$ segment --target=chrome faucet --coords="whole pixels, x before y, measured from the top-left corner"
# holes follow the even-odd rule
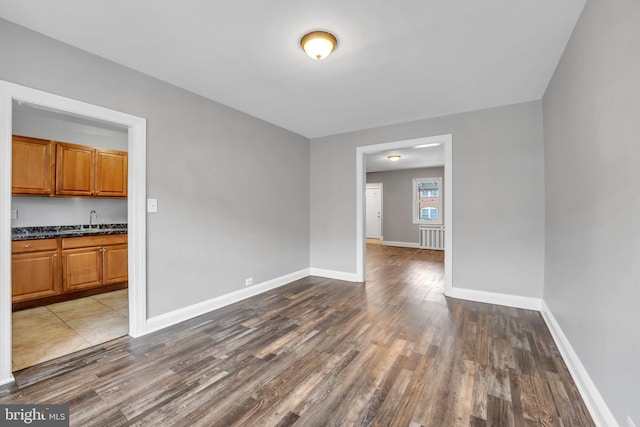
[[[93,221],[94,215],[97,220],[97,212],[95,210],[91,210],[90,212],[89,221],[89,228],[91,228],[93,224]]]

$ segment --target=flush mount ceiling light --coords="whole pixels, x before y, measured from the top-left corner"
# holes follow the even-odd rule
[[[319,60],[328,56],[335,48],[337,44],[337,39],[333,34],[323,31],[314,31],[304,35],[300,40],[300,44],[303,50],[312,58]]]
[[[397,161],[402,157],[399,155],[390,155],[386,157],[388,158],[388,159],[392,161]]]

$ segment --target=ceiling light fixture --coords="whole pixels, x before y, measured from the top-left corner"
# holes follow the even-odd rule
[[[390,155],[386,157],[388,158],[388,159],[392,161],[397,161],[402,157],[399,155]]]
[[[425,144],[414,146],[414,148],[424,148],[440,146],[442,144],[440,143],[428,143],[430,144]]]
[[[334,50],[337,45],[337,39],[333,34],[323,31],[314,31],[306,34],[301,38],[300,43],[302,48],[311,58],[319,60],[326,57]]]

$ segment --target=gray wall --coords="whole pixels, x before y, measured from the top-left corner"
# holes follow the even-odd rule
[[[12,201],[12,209],[18,211],[18,218],[12,221],[12,227],[55,225],[66,225],[87,224],[89,220],[89,211],[96,210],[98,216],[94,223],[127,223],[127,201],[119,199],[65,198],[22,196],[13,196]],[[98,123],[93,123],[62,115],[25,106],[18,106],[14,103],[12,122],[12,129],[14,134],[105,148],[127,151],[128,138],[126,130],[103,126]]]
[[[413,223],[413,178],[442,177],[442,187],[440,191],[442,198],[442,210],[439,214],[444,218],[444,178],[444,167],[429,168],[412,169],[367,173],[366,179],[367,183],[383,183],[383,205],[382,224],[384,241],[411,243],[419,243],[419,225]]]
[[[453,133],[453,283],[455,287],[531,297],[542,297],[544,238],[544,176],[541,101],[532,102],[365,130],[311,140],[311,267],[350,273],[356,272],[356,146],[366,145]]]
[[[577,25],[543,99],[546,173],[546,231],[544,299],[565,333],[575,351],[621,426],[626,426],[628,414],[640,426],[640,366],[640,310],[640,200],[638,191],[640,180],[640,2],[627,0],[589,0]]]
[[[303,137],[155,79],[10,23],[0,19],[0,79],[9,81],[147,118],[147,194],[158,199],[159,213],[147,215],[148,314],[154,316],[243,288],[245,278],[252,277],[258,283],[309,267],[309,141]]]

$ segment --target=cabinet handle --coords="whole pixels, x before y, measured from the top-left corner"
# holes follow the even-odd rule
[[[27,244],[24,245],[25,248],[29,248],[31,246]]]
[[[53,254],[53,257],[57,257],[58,256],[57,252],[56,254]]]

